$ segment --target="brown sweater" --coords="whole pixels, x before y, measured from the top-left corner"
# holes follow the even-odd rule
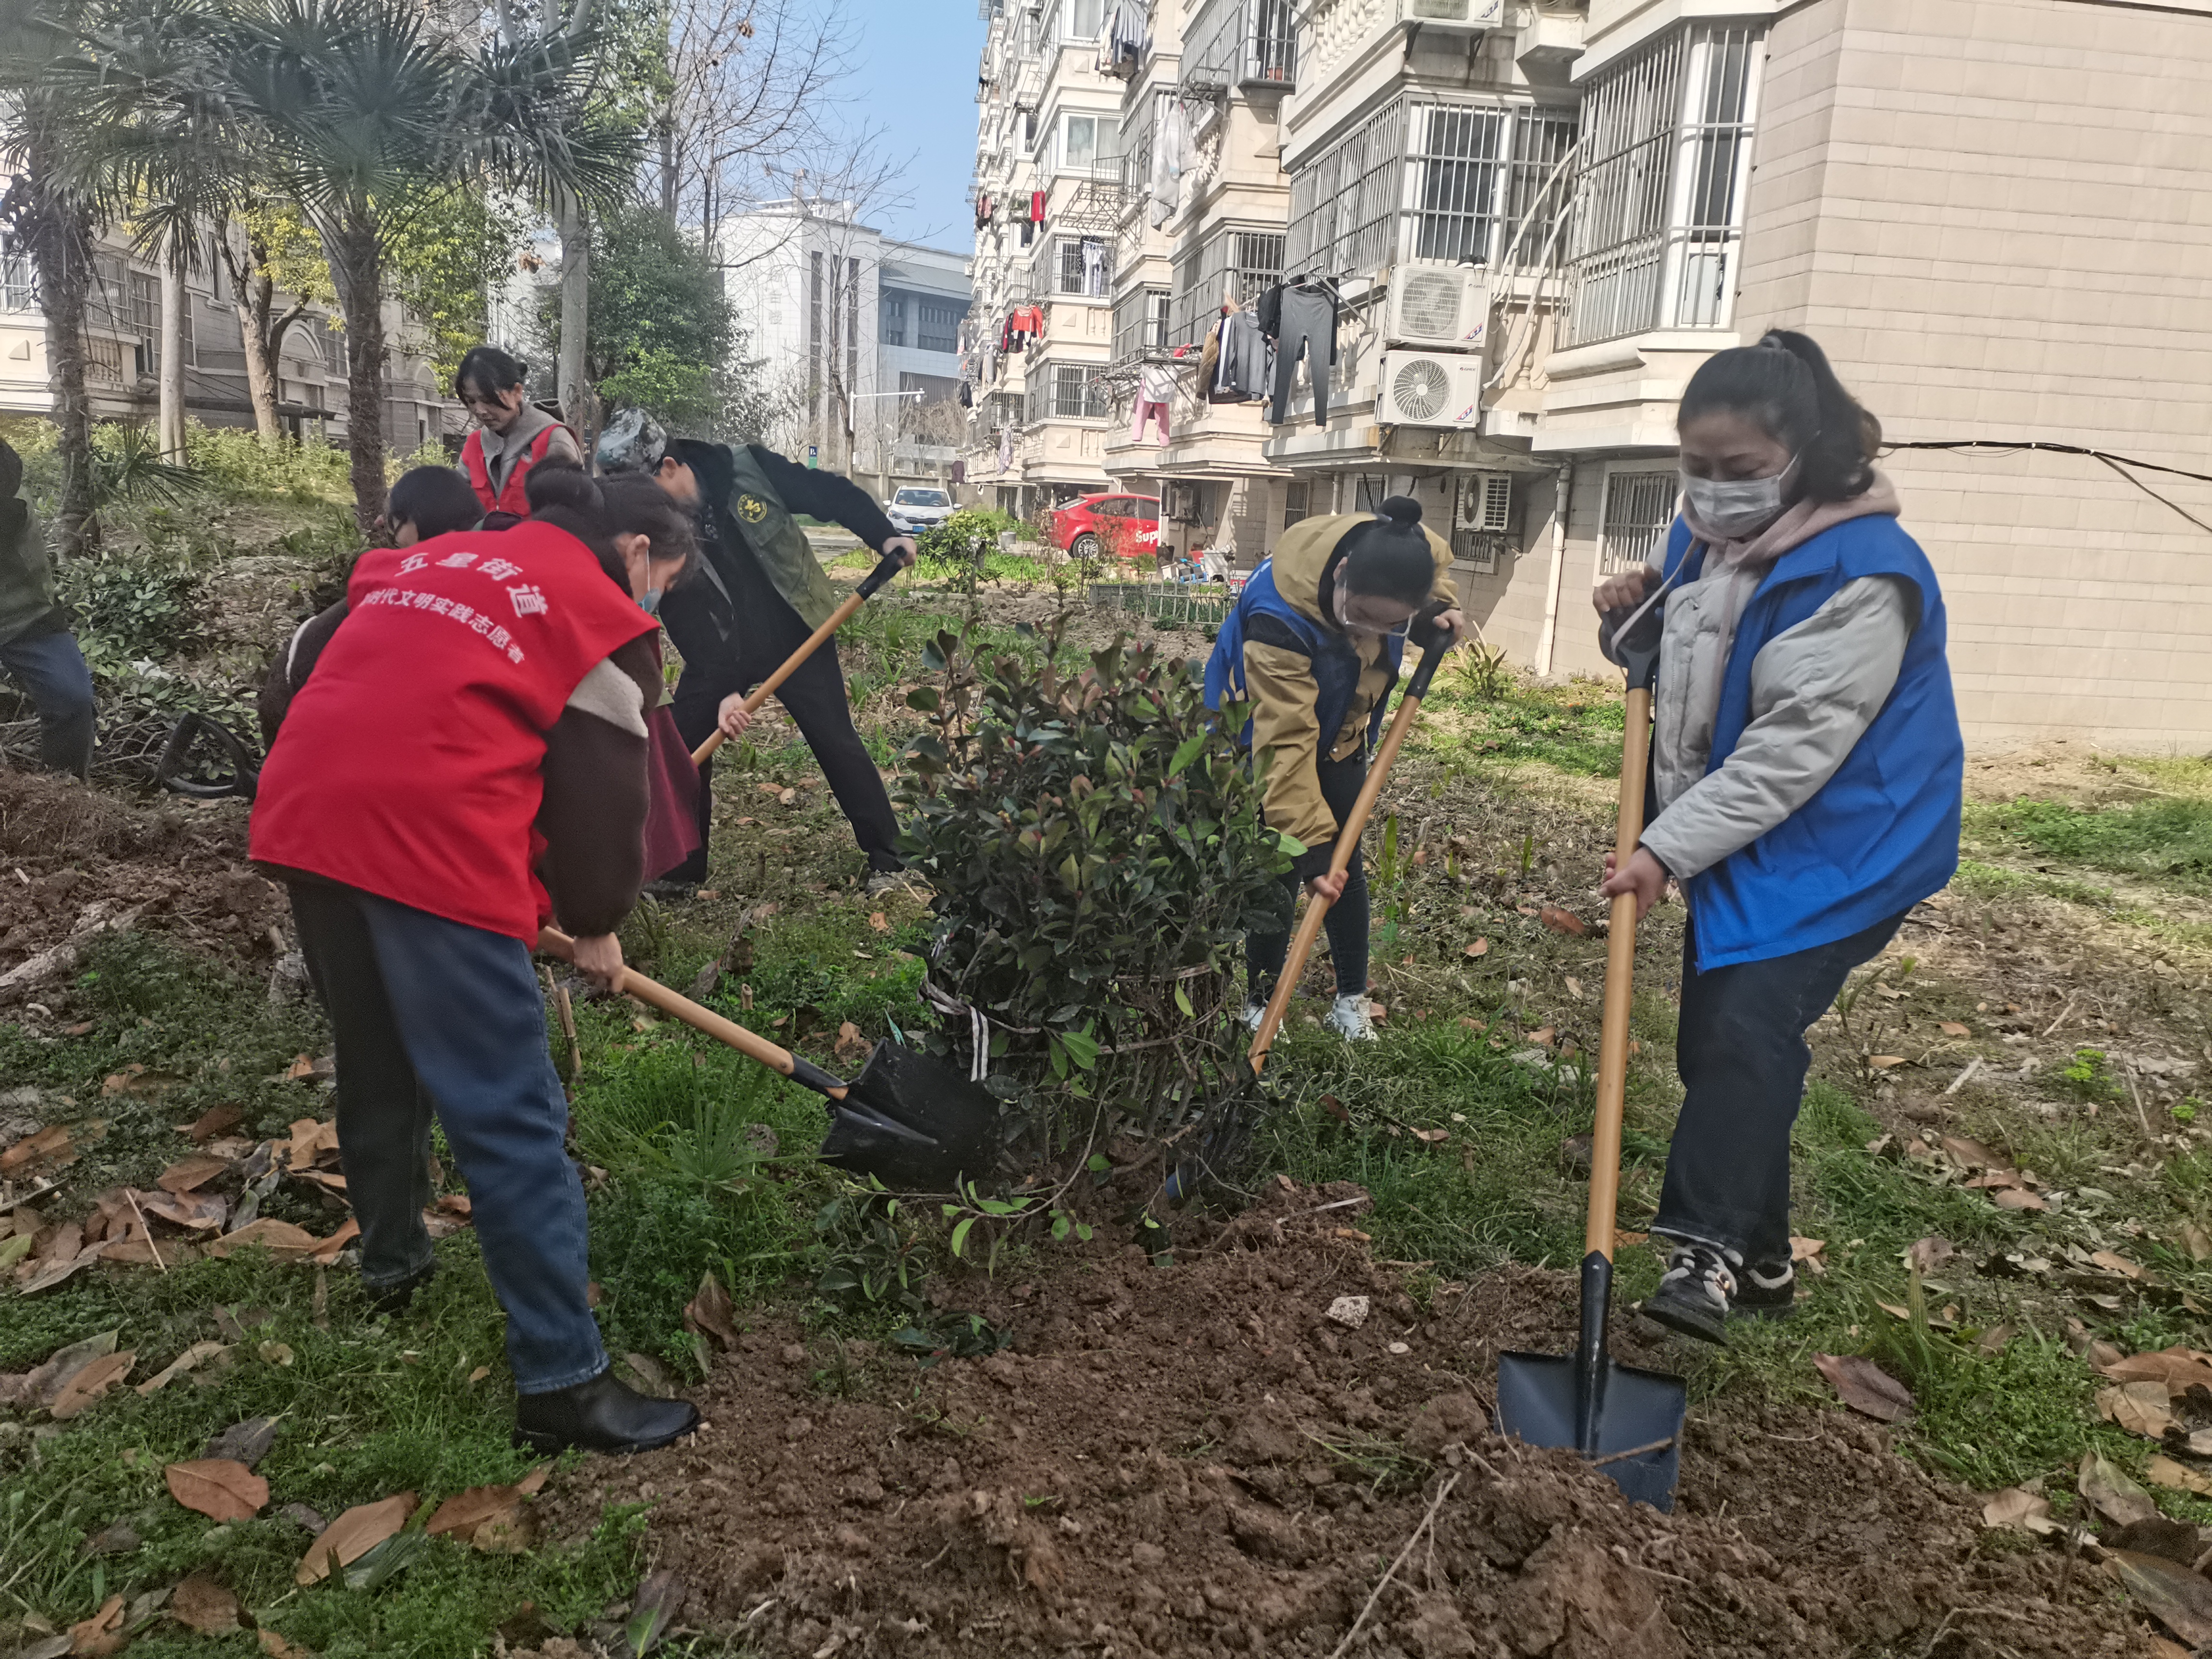
[[[645,879],[643,833],[647,805],[645,714],[659,703],[663,688],[653,635],[648,633],[622,646],[605,660],[620,674],[613,683],[596,671],[580,684],[546,738],[543,799],[536,824],[549,845],[538,867],[559,920],[570,933],[586,937],[613,932],[635,904]],[[293,699],[307,681],[322,651],[346,618],[349,605],[343,599],[301,625],[272,664],[258,697],[258,711],[264,744],[272,744]],[[297,870],[273,867],[267,873],[288,882],[317,879]],[[637,693],[634,712],[624,686]]]

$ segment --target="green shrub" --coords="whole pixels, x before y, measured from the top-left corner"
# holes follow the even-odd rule
[[[1131,1133],[1156,1134],[1198,1108],[1185,1085],[1229,1054],[1243,1003],[1236,970],[1238,942],[1255,918],[1279,923],[1286,850],[1261,817],[1259,786],[1233,735],[1243,725],[1242,711],[1209,712],[1194,665],[1146,643],[1098,650],[1079,677],[1061,678],[1055,638],[1038,664],[1012,653],[977,666],[957,636],[942,632],[923,655],[942,680],[908,696],[934,728],[908,745],[903,846],[912,866],[934,887],[935,977],[994,1022],[1001,1093],[1027,1094],[1039,1153],[1058,1150],[1069,1130],[1088,1131],[1098,1115],[1085,1100],[1111,1101]],[[1069,1085],[1064,1092],[1036,1088],[1049,1077]]]
[[[1019,530],[1021,522],[1012,515],[989,509],[965,507],[919,537],[916,576],[924,580],[953,581],[967,587],[988,574],[1002,532]]]
[[[60,562],[56,571],[57,597],[76,613],[79,641],[96,675],[123,672],[134,664],[190,652],[205,642],[210,617],[202,573],[190,554],[158,547],[146,551],[113,551]]]
[[[214,428],[187,422],[186,453],[191,468],[222,493],[241,496],[285,497],[304,501],[322,498],[350,498],[349,459],[344,448],[319,441],[295,442],[286,437],[273,447],[264,445],[254,430],[246,428]]]
[[[2104,1103],[2119,1099],[2122,1093],[2107,1072],[2108,1057],[2103,1050],[2087,1047],[2076,1048],[2069,1064],[2057,1074],[2057,1084],[2068,1092],[2086,1102]]]

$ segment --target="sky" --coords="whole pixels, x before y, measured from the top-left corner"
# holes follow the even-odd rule
[[[896,238],[964,252],[973,245],[973,221],[964,194],[973,168],[977,108],[974,100],[976,70],[987,28],[973,0],[844,0],[853,38],[850,117],[886,130],[883,145],[889,158],[904,164],[905,204],[870,214],[866,220]]]

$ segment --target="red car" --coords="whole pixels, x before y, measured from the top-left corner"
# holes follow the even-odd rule
[[[1156,498],[1116,494],[1100,494],[1085,496],[1054,514],[1052,521],[1056,546],[1085,560],[1106,555],[1147,561],[1156,556],[1159,544],[1159,501]]]

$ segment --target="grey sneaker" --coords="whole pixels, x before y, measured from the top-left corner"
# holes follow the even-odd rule
[[[1725,1345],[1725,1324],[1740,1290],[1737,1274],[1742,1265],[1739,1254],[1698,1243],[1679,1243],[1673,1249],[1658,1289],[1642,1304],[1644,1316],[1681,1334],[1717,1345]]]
[[[1325,1022],[1328,1028],[1349,1041],[1371,1041],[1376,1039],[1370,1012],[1370,1001],[1364,993],[1352,995],[1337,995]]]
[[[1256,1035],[1263,1020],[1267,1005],[1266,1000],[1247,1000],[1242,1017],[1243,1022],[1250,1030]]]
[[[915,891],[917,884],[915,878],[904,870],[894,871],[879,871],[872,872],[864,886],[865,896],[874,898],[893,890]]]

